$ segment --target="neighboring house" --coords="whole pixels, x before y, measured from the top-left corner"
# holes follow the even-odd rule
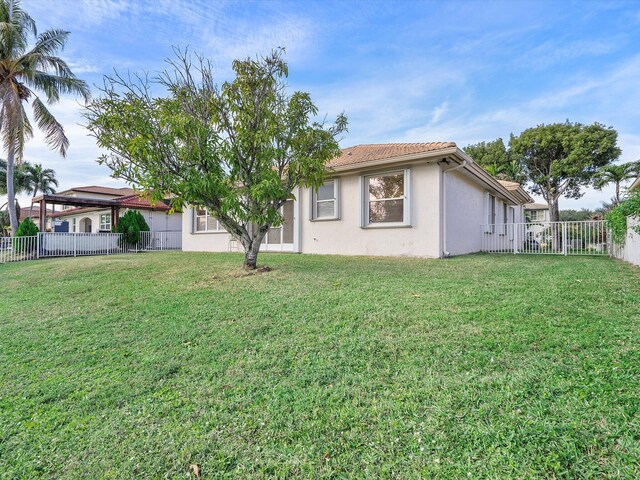
[[[640,190],[640,175],[633,183],[629,188],[630,191],[636,190]]]
[[[124,215],[127,210],[137,210],[142,213],[151,231],[157,232],[174,231],[180,231],[182,224],[182,213],[169,213],[170,208],[167,201],[154,204],[130,188],[115,188],[99,186],[75,187],[56,194],[61,196],[78,197],[87,199],[110,200],[115,200],[120,210],[120,216]],[[90,207],[75,207],[64,205],[62,210],[51,215],[58,225],[57,230],[79,233],[111,232],[112,224],[111,212],[110,208]]]
[[[548,205],[541,203],[529,203],[524,205],[525,216],[529,223],[527,227],[529,238],[538,242],[542,242],[547,240],[543,238],[545,232],[549,227],[548,223],[550,220],[550,214]]]
[[[482,228],[483,224],[524,222],[523,205],[533,200],[517,183],[499,181],[484,170],[452,142],[429,143],[361,145],[343,149],[341,155],[328,163],[326,182],[316,191],[300,187],[294,191],[295,199],[287,202],[281,209],[285,220],[283,227],[271,228],[264,241],[263,251],[282,251],[324,254],[441,257],[481,251],[483,235],[498,235],[511,242],[502,228]],[[201,208],[188,208],[183,215],[183,251],[218,251],[237,250],[241,247],[206,210]]]

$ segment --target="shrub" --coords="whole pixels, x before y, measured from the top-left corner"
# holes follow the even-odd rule
[[[129,245],[133,245],[140,242],[140,232],[149,231],[150,229],[143,216],[139,211],[129,210],[119,219],[117,228],[114,228],[114,233],[122,233],[122,242]]]
[[[28,216],[19,226],[16,233],[15,237],[34,236],[38,234],[39,230],[35,223]]]
[[[624,201],[608,212],[605,216],[608,226],[611,230],[611,234],[614,241],[620,244],[624,244],[628,228],[627,223],[627,218],[630,216],[635,216],[640,215],[640,191],[635,191]],[[634,230],[640,233],[640,227],[636,226]]]
[[[39,229],[31,219],[28,216],[19,226],[15,235],[14,244],[14,251],[21,253],[29,253],[35,249],[37,244],[33,239],[20,241],[16,239],[19,237],[29,237],[38,235]]]

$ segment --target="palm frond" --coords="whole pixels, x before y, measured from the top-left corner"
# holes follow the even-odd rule
[[[53,75],[39,70],[33,72],[28,76],[24,76],[25,81],[30,87],[38,89],[44,92],[47,98],[47,101],[51,103],[59,100],[61,94],[73,94],[81,96],[87,103],[90,99],[90,91],[88,85],[82,80],[78,79],[73,76],[63,76]]]
[[[63,127],[49,111],[39,97],[35,97],[32,103],[34,118],[38,126],[45,134],[45,142],[51,147],[59,151],[62,156],[66,156],[66,152],[69,145],[69,141],[65,134]]]
[[[50,29],[39,35],[36,43],[30,52],[45,55],[52,55],[59,51],[64,49],[65,44],[68,38],[70,32],[59,29]]]

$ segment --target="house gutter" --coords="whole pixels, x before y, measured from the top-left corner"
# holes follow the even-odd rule
[[[446,201],[446,174],[449,172],[461,169],[468,165],[468,161],[464,158],[461,163],[453,167],[442,171],[442,183],[441,192],[440,213],[440,217],[442,220],[442,256],[446,258],[450,256],[450,252],[447,251],[447,230]],[[443,160],[448,162],[449,158]]]

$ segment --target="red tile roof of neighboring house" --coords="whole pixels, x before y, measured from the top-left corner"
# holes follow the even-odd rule
[[[25,220],[29,216],[30,206],[20,206],[20,214],[19,221],[20,223]],[[33,206],[32,212],[31,219],[39,218],[40,213],[38,204]],[[52,211],[51,209],[47,209],[47,216],[51,215]]]
[[[377,160],[400,157],[407,155],[412,155],[456,147],[455,142],[431,142],[427,143],[400,143],[359,145],[342,149],[341,155],[328,162],[327,166],[331,168],[336,167],[365,163]]]
[[[73,208],[65,210],[57,211],[49,216],[53,218],[61,217],[83,213],[91,212],[101,210],[108,210],[108,208],[102,207],[76,207],[78,208]]]
[[[163,211],[169,211],[170,207],[165,202],[159,201],[154,205],[142,194],[137,193],[128,195],[115,198],[112,200],[115,206],[122,208]],[[102,207],[80,207],[59,211],[49,216],[53,217],[60,217],[101,210],[108,210],[109,207],[100,206]]]
[[[139,208],[156,210],[167,211],[171,209],[165,202],[159,201],[154,204],[147,198],[140,194],[133,194],[131,195],[125,196],[115,199],[119,206],[130,208]]]
[[[127,187],[122,187],[118,188],[99,186],[85,186],[81,187],[77,187],[71,188],[59,193],[62,194],[72,192],[81,192],[112,195],[119,196],[130,195],[134,193],[134,189]]]

